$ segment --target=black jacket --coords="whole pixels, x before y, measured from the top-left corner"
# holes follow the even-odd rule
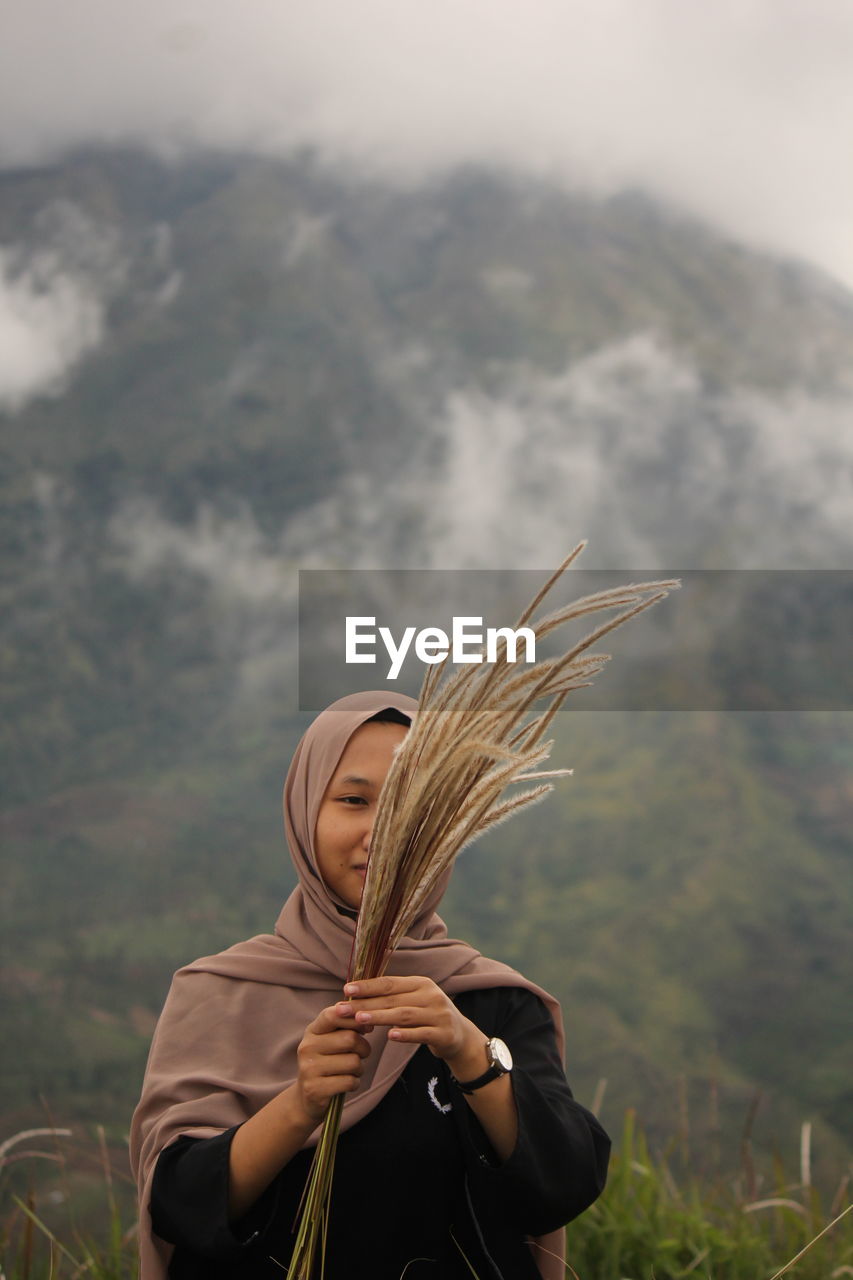
[[[604,1187],[610,1142],[594,1117],[573,1099],[557,1052],[551,1019],[541,1000],[524,988],[493,988],[459,994],[456,1005],[489,1036],[498,1035],[510,1046],[514,1060],[512,1080],[519,1118],[518,1142],[508,1161],[499,1163],[479,1123],[444,1065],[423,1046],[381,1103],[339,1138],[326,1260],[326,1280],[350,1280],[361,1273],[377,1280],[410,1280],[472,1280],[468,1262],[482,1280],[540,1280],[525,1238],[559,1228],[592,1203]],[[292,1246],[291,1231],[312,1152],[300,1152],[289,1162],[245,1217],[230,1226],[227,1217],[228,1154],[234,1128],[208,1140],[181,1137],[160,1154],[153,1183],[151,1209],[155,1233],[177,1245],[169,1271],[172,1280],[284,1280]]]

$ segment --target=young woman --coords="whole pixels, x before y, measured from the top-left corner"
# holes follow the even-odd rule
[[[262,935],[178,971],[158,1025],[131,1134],[131,1154],[140,1189],[141,1280],[283,1280],[290,1260],[292,1231],[323,1116],[333,1095],[346,1093],[325,1258],[327,1280],[470,1280],[473,1271],[482,1280],[562,1280],[562,1226],[593,1202],[604,1186],[610,1142],[594,1117],[574,1100],[563,1072],[561,1018],[556,1001],[517,972],[450,938],[435,909],[447,884],[443,882],[392,958],[387,976],[344,988],[379,791],[417,704],[404,696],[377,691],[341,698],[314,720],[297,748],[284,786],[284,824],[299,883],[282,909],[274,935]]]

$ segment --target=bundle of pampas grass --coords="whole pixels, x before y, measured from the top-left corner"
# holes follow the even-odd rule
[[[621,609],[560,656],[542,660],[520,669],[508,659],[506,638],[498,640],[497,661],[466,665],[444,679],[446,660],[429,667],[420,691],[418,712],[391,765],[379,797],[348,979],[381,977],[394,950],[418,914],[432,889],[462,849],[489,828],[551,791],[554,778],[572,773],[569,769],[540,771],[554,744],[544,736],[569,691],[589,685],[610,656],[586,652],[598,639],[665,597],[680,581],[668,580],[622,586],[584,597],[535,621],[533,616],[556,582],[584,549],[581,542],[538,592],[514,626],[532,628],[536,643],[570,620],[604,610]],[[303,1196],[289,1273],[291,1280],[311,1280],[319,1246],[321,1277],[336,1146],[344,1097],[340,1094],[330,1103]],[[518,783],[535,784],[505,799],[505,788]],[[532,719],[528,718],[536,703],[546,704]]]

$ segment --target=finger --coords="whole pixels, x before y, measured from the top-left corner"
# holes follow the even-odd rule
[[[364,1070],[364,1061],[361,1056],[353,1052],[343,1052],[336,1054],[321,1054],[313,1053],[309,1050],[300,1055],[298,1070],[299,1078],[306,1081],[344,1073],[361,1076]]]
[[[441,1047],[435,1040],[435,1028],[427,1027],[410,1027],[404,1028],[395,1026],[388,1033],[389,1040],[402,1043],[415,1043],[428,1044],[435,1052]]]
[[[416,1004],[425,1008],[435,1003],[435,992],[425,987],[370,997],[354,998],[348,1002],[341,1002],[334,1008],[341,1019],[351,1018],[360,1012],[386,1008],[394,1008],[412,1004]]]
[[[308,1032],[320,1035],[324,1035],[339,1029],[353,1029],[352,1015],[342,1016],[338,1011],[339,1006],[331,1006],[322,1010],[312,1023],[306,1028]]]
[[[354,1052],[360,1057],[366,1058],[371,1052],[370,1046],[364,1039],[360,1026],[358,1030],[353,1029],[333,1031],[323,1035],[315,1035],[308,1037],[305,1043],[308,1052],[326,1057],[339,1053]]]
[[[359,1087],[360,1079],[350,1074],[341,1074],[336,1076],[322,1077],[322,1083],[318,1082],[318,1086],[321,1094],[320,1101],[327,1101],[337,1094],[354,1091]]]
[[[364,1070],[364,1064],[362,1059],[359,1055],[351,1053],[332,1055],[319,1055],[311,1062],[311,1076],[324,1079],[345,1075],[360,1078]]]
[[[342,1026],[346,1025],[341,1018],[335,1005],[323,1009],[307,1027],[307,1032],[321,1035],[326,1034]],[[352,1026],[351,1021],[348,1025]]]
[[[409,976],[403,977],[386,975],[381,977],[372,979],[360,979],[356,982],[347,983],[344,988],[345,996],[357,999],[368,997],[385,996],[407,991],[415,990],[427,980],[419,976]]]
[[[362,1019],[370,1019],[370,1026],[390,1026],[421,1027],[435,1029],[436,1021],[427,1015],[424,1009],[411,1006],[403,1006],[391,1008],[374,1010],[369,1013],[356,1013],[356,1020],[361,1031]]]
[[[338,1016],[344,1025],[353,1026],[353,1019],[358,1019],[359,1015],[372,1012],[372,1010],[395,1006],[396,1001],[405,1001],[406,997],[402,995],[398,997],[387,996],[374,998],[370,1000],[359,1000],[348,1003],[342,1003],[336,1006]],[[410,1003],[412,993],[409,993],[408,998]]]

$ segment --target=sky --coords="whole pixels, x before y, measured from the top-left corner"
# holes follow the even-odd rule
[[[0,168],[37,164],[79,144],[136,141],[173,157],[201,145],[278,154],[309,145],[329,164],[412,185],[463,162],[483,162],[602,192],[637,185],[711,222],[745,243],[806,259],[853,289],[853,5],[844,0],[574,0],[291,0],[77,0],[22,0],[6,6],[0,55]]]

